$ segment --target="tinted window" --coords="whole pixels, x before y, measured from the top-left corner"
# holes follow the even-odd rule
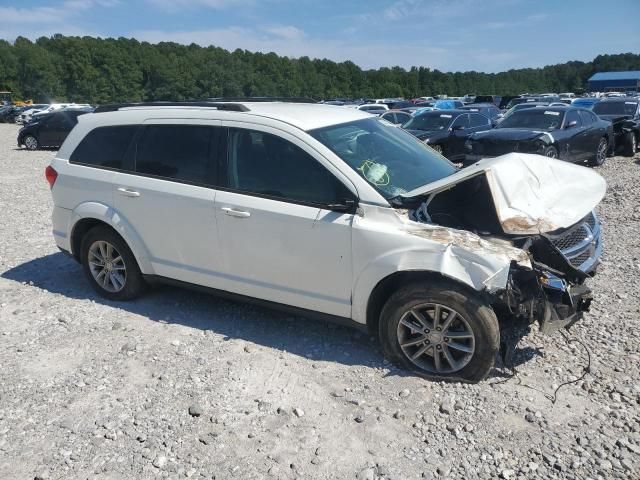
[[[584,126],[588,126],[592,124],[593,122],[593,117],[591,113],[582,111],[578,112]]]
[[[110,168],[122,169],[124,155],[137,129],[137,126],[112,126],[96,128],[88,133],[71,155],[70,160],[73,163],[79,163]]]
[[[297,202],[327,205],[353,198],[353,194],[330,172],[314,158],[292,143],[277,136],[262,132],[240,129],[230,129],[229,136],[227,179],[229,187],[237,190],[285,199]]]
[[[458,116],[455,120],[452,125],[452,127],[461,126],[466,129],[467,127],[468,129],[470,125],[469,122],[469,115],[465,114]]]
[[[566,117],[565,126],[567,126],[572,122],[576,121],[576,126],[581,126],[582,124],[580,120],[580,118],[578,114],[578,111],[572,110],[571,110],[567,112]]]
[[[470,114],[470,125],[472,128],[475,127],[486,126],[490,124],[490,120],[486,117],[482,115],[478,114]]]
[[[135,167],[135,172],[190,182],[210,184],[212,180],[212,173],[214,169],[209,160],[212,144],[213,127],[194,125],[155,125],[146,127],[138,143],[137,148]]]

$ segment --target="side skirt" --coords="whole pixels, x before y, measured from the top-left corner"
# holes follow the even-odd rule
[[[169,285],[205,293],[236,302],[241,303],[247,303],[288,314],[331,323],[351,328],[358,330],[364,333],[368,333],[367,325],[356,322],[349,318],[327,314],[280,303],[260,299],[213,288],[181,281],[157,275],[143,275],[143,277],[150,285],[159,284]]]

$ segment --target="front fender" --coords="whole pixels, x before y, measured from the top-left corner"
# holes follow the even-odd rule
[[[143,274],[153,274],[155,273],[149,260],[150,256],[141,237],[137,233],[133,227],[114,209],[102,203],[96,202],[84,202],[76,207],[72,212],[69,231],[73,234],[73,230],[80,220],[91,218],[104,222],[113,228],[125,241],[131,250],[138,263],[140,269]]]
[[[526,253],[513,247],[492,244],[492,248],[484,248],[485,245],[466,245],[452,242],[440,243],[434,241],[424,248],[409,248],[390,252],[373,259],[364,266],[357,275],[354,286],[352,318],[357,322],[366,323],[366,311],[370,295],[378,284],[387,277],[399,272],[416,271],[424,271],[437,273],[466,285],[475,290],[492,292],[504,289],[507,283],[510,267],[513,261],[530,266]]]

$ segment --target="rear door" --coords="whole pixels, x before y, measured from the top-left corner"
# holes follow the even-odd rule
[[[265,126],[228,122],[227,162],[220,176],[223,185],[216,198],[216,214],[221,250],[222,267],[227,290],[253,297],[349,318],[351,312],[352,267],[351,262],[351,234],[354,211],[336,211],[332,204],[346,204],[356,198],[347,180],[301,140],[283,131]]]
[[[154,120],[145,122],[127,156],[127,171],[115,172],[113,180],[113,194],[116,210],[144,243],[152,266],[157,275],[216,288],[219,274],[220,257],[214,212],[218,141],[220,130],[218,121],[197,120],[197,123],[186,123],[182,120]]]

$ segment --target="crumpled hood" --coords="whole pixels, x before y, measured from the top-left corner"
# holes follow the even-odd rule
[[[550,133],[538,130],[513,128],[496,128],[488,131],[474,133],[471,137],[474,141],[482,141],[483,139],[490,140],[504,140],[515,141],[530,140],[547,135],[551,135]]]
[[[572,226],[582,219],[600,203],[606,192],[606,181],[592,169],[539,155],[516,153],[511,153],[493,158],[487,158],[438,181],[418,188],[402,196],[408,198],[421,196],[446,190],[461,182],[477,175],[486,175],[498,218],[505,234],[522,235],[530,235],[550,232]]]

